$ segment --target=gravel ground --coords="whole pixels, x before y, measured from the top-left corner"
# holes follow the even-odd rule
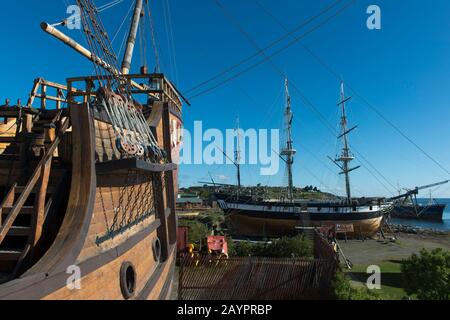
[[[401,233],[397,235],[397,242],[385,241],[380,241],[371,239],[366,241],[356,240],[350,240],[346,243],[343,239],[339,243],[346,257],[354,264],[375,264],[392,260],[401,260],[409,257],[414,253],[418,253],[423,248],[430,250],[437,248],[443,248],[450,251],[450,235],[414,234],[407,234]]]

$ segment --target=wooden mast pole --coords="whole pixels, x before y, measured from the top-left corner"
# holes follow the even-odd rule
[[[351,203],[351,193],[349,173],[349,163],[352,159],[350,156],[350,152],[349,150],[347,134],[346,135],[347,129],[347,124],[345,98],[346,100],[344,89],[344,84],[345,83],[341,82],[341,101],[342,115],[341,124],[343,135],[342,139],[344,144],[343,153],[341,159],[343,163],[343,171],[345,175],[345,179],[346,191],[348,203]]]
[[[122,64],[121,70],[122,74],[129,74],[131,67],[132,60],[136,39],[143,7],[143,0],[136,0],[136,4],[133,17],[132,23],[130,27],[129,35],[127,40],[127,44]]]
[[[293,184],[293,173],[292,168],[294,161],[294,155],[296,154],[296,150],[293,147],[292,129],[292,125],[293,115],[291,107],[291,98],[289,92],[289,83],[287,77],[285,81],[286,111],[285,112],[286,136],[287,140],[285,149],[282,150],[281,155],[286,157],[285,161],[287,165],[288,175],[288,200],[292,203],[294,199]]]
[[[240,125],[239,116],[237,119],[237,149],[235,153],[235,163],[237,170],[237,181],[238,183],[237,196],[239,199],[241,187],[241,183],[240,164],[241,159],[240,140]]]
[[[344,83],[342,80],[341,85],[341,90],[340,94],[341,96],[341,100],[338,106],[340,106],[342,111],[341,123],[341,127],[342,133],[339,138],[342,138],[343,148],[340,158],[335,161],[338,162],[342,162],[342,167],[340,167],[342,170],[341,174],[345,174],[345,182],[347,201],[350,205],[352,201],[351,194],[350,178],[349,173],[359,168],[359,166],[353,168],[349,168],[349,163],[354,160],[354,158],[350,151],[347,135],[357,127],[357,126],[350,129],[347,128],[346,106],[346,102],[352,98],[350,97],[345,97]]]

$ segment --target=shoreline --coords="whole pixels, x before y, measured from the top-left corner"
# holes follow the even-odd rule
[[[429,235],[433,235],[450,236],[450,230],[442,230],[431,228],[424,227],[414,226],[407,224],[390,224],[390,227],[395,234],[399,233],[402,234],[408,234]]]

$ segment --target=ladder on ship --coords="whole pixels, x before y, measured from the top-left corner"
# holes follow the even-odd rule
[[[379,234],[379,236],[380,242],[382,238],[385,242],[387,240],[391,241],[395,241],[398,240],[398,236],[393,229],[390,223],[390,218],[387,216],[386,215],[383,219],[380,229]]]
[[[64,110],[39,110],[31,108],[13,107],[0,107],[0,117],[7,119],[16,119],[17,131],[15,137],[0,138],[1,143],[11,143],[0,157],[0,162],[10,164],[11,168],[8,180],[15,180],[7,190],[0,206],[0,284],[9,281],[17,277],[20,273],[25,261],[32,259],[38,253],[34,250],[41,239],[44,223],[54,198],[55,187],[60,185],[68,172],[63,168],[51,168],[56,165],[53,157],[63,136],[69,127],[69,117],[63,118]],[[13,176],[14,168],[19,165],[20,176]],[[58,182],[52,187],[48,185],[51,178]],[[53,139],[50,132],[55,131]]]

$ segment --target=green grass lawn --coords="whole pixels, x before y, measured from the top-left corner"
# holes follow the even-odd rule
[[[377,290],[385,299],[399,300],[403,298],[407,295],[403,288],[402,280],[401,267],[401,261],[386,261],[378,264],[381,270],[381,289]],[[345,270],[346,274],[351,277],[352,280],[355,281],[357,286],[366,286],[366,281],[370,275],[366,273],[368,265],[354,265],[351,270]]]

